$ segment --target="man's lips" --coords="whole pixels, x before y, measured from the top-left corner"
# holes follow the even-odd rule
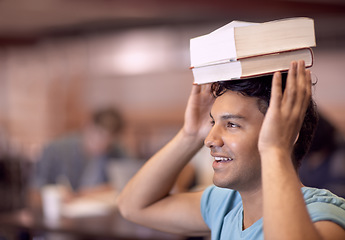
[[[215,160],[212,165],[212,166],[215,171],[218,170],[219,170],[228,165],[233,159],[233,158],[226,157],[214,156],[214,160]]]

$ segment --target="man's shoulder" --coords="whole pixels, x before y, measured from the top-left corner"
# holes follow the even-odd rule
[[[50,142],[46,145],[44,147],[42,150],[42,159],[58,159],[58,161],[61,161],[61,159],[65,159],[70,157],[68,156],[75,156],[75,154],[79,154],[82,152],[81,147],[82,146],[81,139],[78,135],[68,135],[56,139]]]
[[[47,144],[47,148],[53,149],[66,148],[71,147],[69,148],[74,148],[77,146],[81,145],[81,136],[75,133],[71,134],[65,135],[55,139]]]
[[[340,207],[344,209],[345,211],[345,199],[337,196],[330,191],[326,189],[322,189],[309,187],[304,187],[303,186],[302,191],[305,201],[307,205],[313,203],[320,202],[332,204]]]
[[[319,189],[315,188],[303,187],[302,191],[308,211],[313,222],[324,221],[331,221],[339,225],[345,229],[345,199],[340,197],[325,189]]]

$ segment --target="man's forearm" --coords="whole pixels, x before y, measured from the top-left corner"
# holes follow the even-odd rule
[[[315,240],[320,238],[309,216],[301,190],[301,184],[295,171],[290,157],[288,153],[284,153],[278,150],[274,150],[269,153],[262,154],[262,163],[263,197],[264,231],[265,239],[311,239]]]
[[[181,130],[168,144],[153,156],[127,185],[118,198],[118,205],[122,214],[132,219],[134,213],[136,216],[143,209],[155,203],[168,195],[176,180],[179,174],[191,158],[202,146],[202,139],[197,139],[193,137],[186,136]]]

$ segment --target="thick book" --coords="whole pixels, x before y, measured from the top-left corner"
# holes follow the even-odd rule
[[[269,54],[270,53],[282,52],[297,49],[308,48],[316,46],[314,26],[314,19],[303,17],[290,18],[261,23],[244,22],[240,21],[234,21],[208,34],[190,39],[190,47],[191,67],[196,67],[214,64],[215,63],[232,61],[253,56]]]
[[[270,54],[266,54],[258,56],[243,58],[237,61],[230,61],[192,68],[192,70],[194,77],[194,82],[197,84],[203,84],[212,82],[238,79],[247,78],[273,73],[277,71],[288,71],[291,61],[304,60],[306,67],[311,67],[313,64],[313,54],[312,49],[308,48],[293,50]]]

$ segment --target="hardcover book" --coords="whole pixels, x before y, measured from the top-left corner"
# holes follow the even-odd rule
[[[208,34],[190,39],[190,46],[191,68],[193,72],[195,83],[199,84],[224,80],[239,79],[281,71],[287,70],[291,61],[303,59],[308,67],[312,66],[313,62],[313,54],[311,48],[316,46],[314,26],[314,20],[310,18],[302,17],[278,20],[262,23],[257,23],[238,21],[234,21]]]

